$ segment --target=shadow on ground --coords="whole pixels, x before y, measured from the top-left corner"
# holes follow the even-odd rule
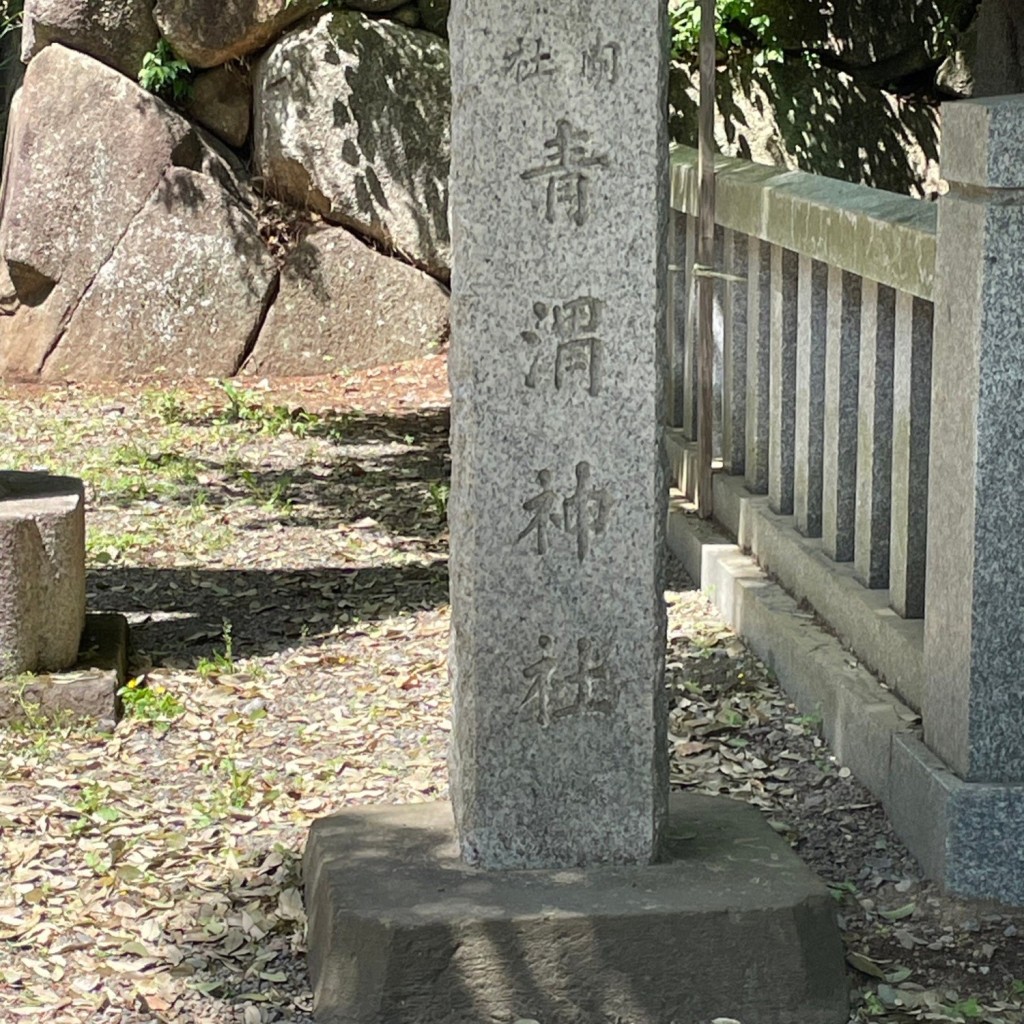
[[[440,560],[427,566],[418,565],[298,570],[234,570],[119,567],[90,572],[88,605],[91,611],[119,612],[131,617],[133,648],[158,663],[168,659],[193,661],[223,651],[226,622],[235,658],[267,656],[300,645],[305,649],[322,646],[332,636],[357,634],[376,620],[438,608],[448,601],[447,563]]]

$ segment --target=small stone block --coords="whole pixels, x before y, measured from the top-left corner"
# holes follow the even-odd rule
[[[68,718],[90,718],[102,723],[112,725],[120,719],[123,709],[119,692],[127,680],[128,625],[125,617],[117,613],[87,614],[78,661],[69,672],[35,675],[25,679],[9,679],[0,683],[0,722],[18,722],[32,717],[50,720]]]
[[[691,1024],[727,1015],[750,1024],[840,1024],[849,1018],[843,953],[831,899],[821,884],[752,806],[722,798],[676,793],[670,803],[666,858],[656,865],[489,872],[468,866],[459,858],[448,803],[350,809],[314,823],[304,858],[315,1020],[323,1024],[507,1024],[526,1019],[549,1024]]]
[[[65,670],[74,663],[79,647],[85,613],[85,551],[84,486],[80,479],[39,473],[0,471],[0,676]]]

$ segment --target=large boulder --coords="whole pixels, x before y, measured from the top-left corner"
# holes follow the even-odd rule
[[[754,15],[767,18],[767,33],[782,49],[809,51],[820,55],[834,68],[857,72],[858,81],[882,84],[922,70],[937,61],[945,40],[958,29],[965,27],[959,23],[969,5],[960,0],[838,0],[826,4],[816,0],[756,0]]]
[[[221,66],[197,75],[185,103],[186,113],[226,143],[237,148],[242,146],[248,137],[251,119],[251,87],[247,71],[238,65],[233,64]]]
[[[0,223],[0,374],[121,378],[160,370],[173,375],[234,373],[254,339],[276,285],[276,269],[262,242],[237,173],[204,136],[161,101],[98,61],[55,44],[44,49],[29,65],[12,120]]]
[[[251,374],[313,375],[418,358],[430,352],[447,334],[448,292],[439,282],[411,266],[379,254],[341,228],[325,226],[310,232],[289,256],[282,270],[280,291],[244,370]]]
[[[82,298],[53,354],[44,365],[44,378],[113,379],[149,374],[173,376],[225,376],[235,374],[263,319],[277,281],[276,266],[261,240],[255,218],[211,177],[187,169],[171,167]]]
[[[14,314],[0,317],[0,372],[36,374],[88,285],[158,184],[167,165],[199,160],[201,142],[190,124],[131,81],[92,58],[55,44],[46,47],[30,64],[11,119],[0,223],[0,251],[9,281],[3,312]]]
[[[26,64],[50,43],[59,43],[91,56],[133,79],[138,75],[144,55],[155,47],[160,34],[152,14],[153,0],[24,0],[22,43],[22,59]]]
[[[253,53],[263,48],[289,26],[320,6],[323,0],[216,0],[212,2],[198,2],[194,0],[157,0],[153,13],[160,30],[178,56],[194,67],[207,68]]]
[[[268,188],[283,200],[314,211],[402,254],[443,281],[450,273],[450,245],[447,220],[450,94],[448,49],[436,35],[345,10],[327,14],[281,38],[260,60],[255,71],[254,151],[258,168]]]
[[[938,187],[939,124],[935,106],[904,99],[871,87],[856,84],[848,74],[824,68],[812,69],[796,62],[756,66],[750,54],[732,61],[726,72],[717,76],[716,141],[719,152],[762,163],[788,167],[918,196],[933,195]],[[695,64],[673,64],[670,75],[670,130],[674,141],[696,146],[698,122],[698,76]]]
[[[448,33],[447,24],[450,11],[450,0],[418,0],[418,6],[422,27],[447,38]]]

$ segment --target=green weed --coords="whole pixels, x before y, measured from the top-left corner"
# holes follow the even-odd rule
[[[166,100],[181,102],[189,97],[192,87],[192,69],[186,61],[177,58],[166,39],[160,39],[155,48],[144,55],[138,77],[138,82],[142,88]]]
[[[205,680],[222,675],[231,675],[235,670],[233,653],[232,627],[230,621],[224,620],[222,628],[223,651],[215,652],[209,657],[202,657],[197,661],[196,670],[198,675]]]
[[[73,806],[80,818],[72,825],[72,833],[78,833],[92,826],[99,826],[116,822],[121,818],[121,812],[111,803],[111,792],[108,786],[95,782],[88,782],[83,786],[78,800]]]
[[[432,503],[434,512],[440,522],[445,522],[447,518],[447,510],[450,491],[450,487],[446,484],[435,481],[431,481],[428,486],[429,495]]]
[[[292,410],[285,406],[265,404],[255,392],[226,380],[220,382],[219,386],[229,402],[223,411],[214,421],[219,424],[243,423],[260,432],[276,436],[286,431],[301,439],[316,431],[321,425],[321,418],[302,409]]]
[[[184,706],[178,698],[162,684],[147,686],[143,679],[134,678],[118,691],[126,716],[153,723],[165,729],[169,727],[171,722],[184,712]]]
[[[226,773],[228,785],[227,800],[231,807],[241,809],[248,805],[253,795],[254,789],[252,780],[254,774],[253,769],[240,769],[232,758],[226,756],[221,762],[220,767],[221,771]]]

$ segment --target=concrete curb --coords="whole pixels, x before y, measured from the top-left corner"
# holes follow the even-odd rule
[[[775,674],[782,686],[804,713],[821,716],[824,735],[836,757],[881,801],[895,829],[927,873],[952,893],[1024,904],[1024,786],[964,783],[922,743],[918,715],[839,643],[775,581],[719,529],[699,520],[678,497],[670,506],[667,534],[669,547],[726,620]],[[790,573],[799,574],[806,563],[791,564]],[[741,510],[740,519],[752,514]]]

